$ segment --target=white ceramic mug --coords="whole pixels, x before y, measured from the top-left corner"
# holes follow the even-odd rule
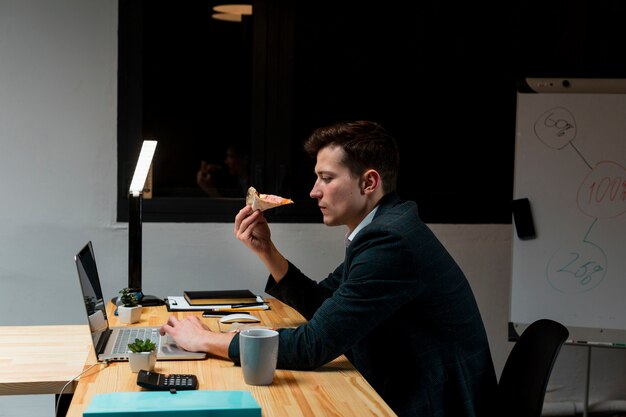
[[[272,384],[277,363],[279,335],[277,331],[269,329],[249,329],[241,331],[239,336],[240,346],[240,356],[241,366],[245,382],[250,385],[267,385]]]

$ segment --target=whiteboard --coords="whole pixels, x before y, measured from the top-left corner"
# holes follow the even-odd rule
[[[537,319],[548,318],[558,321],[568,327],[572,340],[619,346],[626,345],[626,91],[623,81],[616,83],[616,93],[610,93],[602,83],[601,93],[593,93],[593,80],[581,80],[580,85],[586,87],[576,92],[577,80],[553,83],[551,79],[540,85],[536,83],[528,90],[519,89],[517,96],[514,181],[514,199],[529,198],[536,234],[533,239],[521,239],[513,232],[510,325],[520,330]]]

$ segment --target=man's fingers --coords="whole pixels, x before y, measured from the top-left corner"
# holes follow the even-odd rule
[[[159,329],[159,332],[161,336],[164,336],[170,332],[172,328],[171,326],[167,324],[163,324]]]
[[[240,210],[240,211],[236,217],[234,232],[236,237],[240,240],[246,240],[240,237],[243,236],[248,237],[250,233],[250,227],[258,217],[259,215],[258,213],[254,212],[251,213],[251,206],[247,206]]]

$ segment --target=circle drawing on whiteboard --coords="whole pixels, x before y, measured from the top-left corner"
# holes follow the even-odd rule
[[[610,161],[602,161],[596,165],[580,185],[577,195],[577,202],[578,206],[582,212],[594,218],[614,218],[626,213],[626,169],[616,162]]]
[[[566,108],[557,107],[548,110],[540,116],[534,125],[534,130],[537,137],[547,146],[554,149],[562,149],[576,137],[576,123],[572,114]]]
[[[560,292],[567,293],[580,293],[588,291],[599,285],[605,277],[607,269],[606,265],[607,261],[605,253],[596,245],[587,241],[582,241],[578,243],[559,250],[552,256],[548,263],[546,272],[548,281],[553,288]]]

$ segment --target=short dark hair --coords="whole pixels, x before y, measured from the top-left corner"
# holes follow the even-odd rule
[[[380,124],[369,121],[353,121],[351,122],[341,122],[316,129],[304,143],[304,150],[314,159],[321,149],[331,146],[341,147],[345,151],[345,156],[342,162],[356,178],[369,169],[375,169],[381,175],[384,193],[396,191],[399,166],[399,153],[396,141]]]

